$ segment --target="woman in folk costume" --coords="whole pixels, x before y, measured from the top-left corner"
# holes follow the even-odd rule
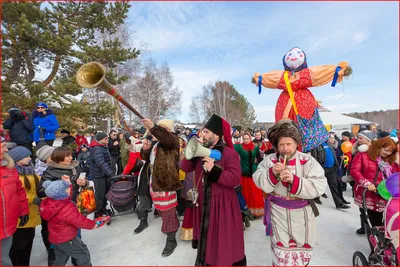
[[[251,135],[246,132],[243,136],[244,143],[234,145],[235,150],[239,153],[242,173],[241,180],[241,184],[243,188],[242,192],[245,200],[249,209],[253,216],[258,217],[264,215],[264,200],[262,190],[255,186],[254,182],[252,178],[252,174],[256,171],[258,162],[261,160],[259,153],[259,147],[255,145],[251,140]]]
[[[204,126],[203,135],[203,146],[215,150],[219,150],[222,155],[221,160],[215,161],[209,157],[199,158],[198,157],[191,160],[183,159],[182,164],[182,169],[186,172],[191,172],[195,171],[193,191],[197,197],[193,198],[194,206],[194,223],[192,247],[197,249],[196,266],[214,265],[219,266],[246,266],[246,260],[244,242],[244,236],[241,213],[239,203],[235,189],[240,183],[241,170],[240,169],[240,158],[237,152],[233,148],[230,125],[222,118],[214,114]]]
[[[288,120],[281,120],[270,129],[268,137],[277,152],[266,156],[253,175],[254,183],[268,195],[266,199],[264,223],[266,227],[267,235],[271,235],[271,246],[273,254],[273,266],[307,266],[310,262],[316,237],[316,223],[315,218],[319,214],[313,199],[323,194],[327,186],[327,182],[323,169],[319,163],[310,155],[297,151],[297,147],[301,140],[301,135],[295,122]]]
[[[299,123],[299,128],[302,133],[302,142],[303,152],[307,152],[321,144],[327,140],[329,135],[321,120],[318,111],[318,104],[308,87],[313,87],[322,86],[332,81],[332,87],[338,82],[341,82],[344,76],[348,76],[352,73],[352,69],[348,66],[347,62],[340,62],[338,66],[332,65],[321,65],[308,68],[307,63],[306,55],[304,51],[297,46],[288,51],[283,58],[284,71],[271,71],[260,75],[257,71],[252,80],[259,88],[259,95],[261,92],[261,85],[267,88],[283,90],[277,101],[275,112],[275,123],[287,118]]]

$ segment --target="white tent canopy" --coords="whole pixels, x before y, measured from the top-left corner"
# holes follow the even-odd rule
[[[331,112],[321,112],[320,110],[320,116],[322,120],[325,125],[331,125],[338,135],[339,135],[344,131],[351,131],[353,125],[372,125],[376,123],[372,122],[371,122],[351,117],[343,115],[339,113]]]

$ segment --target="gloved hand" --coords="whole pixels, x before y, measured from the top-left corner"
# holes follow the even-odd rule
[[[20,222],[19,226],[22,227],[29,221],[29,214],[19,217],[20,221]]]
[[[36,196],[33,200],[33,204],[39,206],[40,206],[40,205],[42,201],[42,199],[37,197]]]
[[[25,114],[22,112],[17,112],[15,116],[15,119],[18,120],[24,120],[25,118]]]

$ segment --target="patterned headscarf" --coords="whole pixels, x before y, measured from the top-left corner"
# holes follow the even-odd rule
[[[284,55],[282,60],[284,68],[285,71],[296,72],[300,71],[308,67],[307,64],[307,57],[305,52],[300,48],[296,46],[291,49]],[[297,69],[293,69],[286,64],[285,62],[285,58],[286,54],[294,48],[298,48],[301,49],[304,54],[304,60],[303,64],[298,67]]]

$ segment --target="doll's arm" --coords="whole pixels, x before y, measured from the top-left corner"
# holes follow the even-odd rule
[[[313,87],[322,86],[329,83],[333,80],[334,76],[337,66],[338,66],[342,67],[338,73],[338,78],[337,83],[339,83],[342,81],[344,73],[349,63],[345,62],[341,62],[337,65],[324,65],[309,67]]]
[[[277,87],[282,76],[283,72],[284,71],[269,71],[269,72],[262,74],[262,79],[261,83],[264,87],[272,89],[277,89]],[[256,86],[259,86],[258,82],[260,74],[257,72],[256,72],[252,79],[252,83],[256,84]]]

